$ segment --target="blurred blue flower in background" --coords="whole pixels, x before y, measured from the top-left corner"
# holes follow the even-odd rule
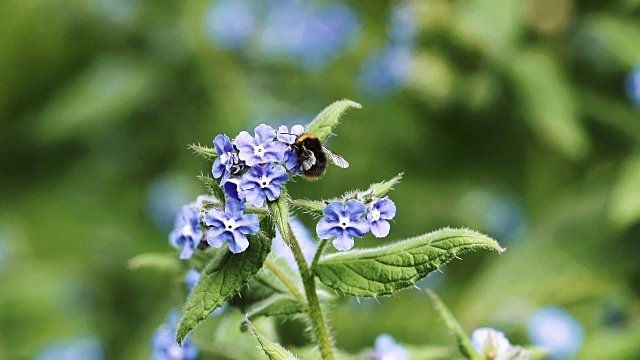
[[[102,342],[96,335],[88,334],[67,339],[57,340],[49,344],[36,355],[33,359],[36,360],[102,360],[104,357],[104,351]]]
[[[183,248],[181,253],[179,256],[180,259],[186,259],[190,258],[202,239],[204,234],[204,232],[201,226],[199,210],[191,205],[184,205],[176,218],[174,228],[169,235],[169,241],[172,246],[176,248]]]
[[[388,27],[388,33],[391,43],[397,46],[404,46],[409,48],[413,48],[417,30],[416,7],[414,3],[410,1],[403,1],[395,4],[391,11]]]
[[[375,96],[382,96],[390,94],[406,84],[410,76],[413,53],[411,49],[401,46],[388,46],[374,52],[365,62],[361,71],[359,79],[360,87],[366,92]]]
[[[146,197],[148,213],[151,219],[159,228],[167,230],[171,229],[174,224],[175,217],[184,204],[188,203],[191,198],[187,181],[183,177],[173,174],[167,174],[156,177],[149,186]]]
[[[640,108],[640,66],[637,66],[628,77],[626,81],[626,89],[629,96],[635,104],[636,106]]]
[[[222,0],[213,2],[205,14],[204,21],[204,33],[206,38],[213,43],[221,47],[235,49],[242,47],[249,41],[256,26],[256,10],[252,1],[248,0]]]
[[[197,269],[191,268],[191,270],[190,268],[185,276],[185,282],[189,291],[190,292],[191,292],[200,279],[200,273]]]
[[[180,312],[176,309],[172,309],[163,324],[156,331],[153,336],[151,344],[152,352],[152,358],[155,360],[192,360],[197,358],[199,350],[191,340],[189,335],[184,339],[182,347],[176,341],[177,326],[180,319]]]
[[[406,1],[397,3],[391,10],[388,28],[389,41],[387,45],[373,52],[363,65],[359,77],[359,87],[369,94],[375,96],[385,96],[399,89],[407,83],[411,74],[416,31],[415,5],[411,2]]]
[[[376,338],[374,343],[375,353],[375,360],[409,360],[410,358],[408,351],[401,345],[397,343],[391,335],[387,334],[381,334]]]
[[[582,348],[584,339],[584,331],[582,326],[575,318],[559,307],[543,307],[536,311],[529,320],[527,326],[527,331],[531,342],[546,351],[553,359],[561,359],[572,358]]]
[[[526,220],[522,206],[517,199],[509,196],[492,196],[487,205],[484,214],[487,229],[490,235],[503,240],[507,240],[521,234],[525,233],[527,228]]]
[[[311,263],[317,247],[317,243],[313,239],[308,229],[295,217],[291,217],[290,220],[291,229],[300,246],[307,263]],[[273,253],[279,258],[284,258],[288,265],[293,269],[297,269],[298,267],[293,254],[289,246],[284,241],[278,229],[276,227],[276,236],[273,241]]]
[[[131,19],[139,7],[139,0],[94,0],[93,3],[94,11],[105,17],[110,21],[115,22],[124,22]]]
[[[307,68],[314,69],[323,67],[340,52],[354,43],[358,39],[360,31],[359,19],[354,11],[346,5],[337,3],[321,6],[311,6],[310,2],[299,0],[279,0],[271,3],[267,11],[264,27],[259,40],[261,52],[265,55],[275,58],[283,57],[296,62]]]

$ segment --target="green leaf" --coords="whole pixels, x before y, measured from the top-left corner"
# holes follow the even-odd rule
[[[473,360],[483,360],[483,357],[478,354],[471,344],[468,336],[450,311],[435,293],[427,289],[427,293],[431,298],[434,303],[435,310],[436,310],[445,323],[450,332],[454,335],[460,351],[466,358]]]
[[[523,115],[531,128],[537,136],[569,159],[581,159],[585,157],[589,149],[589,143],[588,138],[577,112],[575,100],[567,79],[562,70],[550,56],[542,52],[534,51],[522,51],[517,53],[507,62],[510,66],[508,70],[517,91],[516,95]]]
[[[201,174],[197,178],[203,182],[208,192],[218,200],[221,204],[225,203],[225,195],[224,191],[217,181],[207,175]]]
[[[243,253],[233,254],[226,247],[215,256],[202,272],[200,280],[196,285],[188,299],[184,309],[182,318],[179,325],[176,339],[180,343],[197,324],[208,317],[214,310],[239,291],[260,269],[270,251],[272,238],[266,235],[271,234],[273,226],[268,217],[261,220],[261,232],[257,235],[248,235],[249,246]]]
[[[204,158],[208,160],[213,160],[219,156],[219,155],[214,148],[209,147],[200,145],[201,144],[192,144],[188,146],[195,154]]]
[[[311,215],[322,215],[324,209],[328,204],[327,202],[319,200],[300,199],[290,200],[290,203],[297,208]]]
[[[287,288],[276,278],[269,272],[260,272],[250,280],[247,287],[243,288],[240,293],[235,296],[230,301],[230,305],[239,308],[242,313],[246,313],[253,305],[275,295],[280,295],[289,294]]]
[[[348,295],[372,297],[391,294],[399,290],[413,285],[428,274],[466,251],[487,248],[502,252],[503,250],[495,240],[472,230],[444,228],[440,230],[382,247],[360,250],[356,250],[324,256],[311,268],[324,284],[335,290]]]
[[[306,131],[315,134],[323,144],[332,134],[332,130],[338,123],[340,118],[345,111],[351,107],[360,109],[362,106],[355,102],[348,100],[341,100],[333,103],[327,107],[319,114],[315,117],[313,121],[306,126]]]
[[[283,188],[280,196],[277,200],[272,202],[268,202],[268,206],[273,216],[276,225],[282,235],[285,242],[289,241],[289,237],[288,234],[290,230],[289,227],[289,214],[288,205],[286,200],[287,196],[287,192],[285,188]]]
[[[254,337],[258,340],[259,346],[267,356],[271,360],[293,360],[300,359],[288,350],[277,343],[271,341],[258,334],[255,328],[248,318],[245,317],[245,321],[247,325]]]
[[[151,268],[163,271],[169,273],[177,273],[181,271],[183,266],[182,263],[175,252],[171,252],[169,253],[147,253],[138,255],[132,258],[128,262],[128,267],[132,269]]]
[[[263,316],[269,317],[270,316],[275,316],[292,315],[302,313],[306,306],[291,296],[283,294],[278,295],[274,295],[254,304],[248,309],[247,314],[248,318],[252,320],[258,317]]]
[[[353,199],[354,198],[363,202],[368,202],[375,198],[380,198],[386,195],[403,177],[403,173],[399,173],[399,174],[390,180],[372,184],[368,189],[364,191],[358,190],[348,192],[344,194],[341,198],[343,200]]]
[[[640,219],[640,155],[635,155],[626,162],[623,166],[618,181],[613,190],[611,198],[609,216],[612,222],[620,226],[627,226],[632,224]]]

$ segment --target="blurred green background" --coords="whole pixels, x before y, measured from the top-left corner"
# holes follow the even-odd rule
[[[575,318],[585,331],[575,359],[640,359],[640,113],[633,103],[635,92],[625,93],[625,81],[640,58],[640,1],[500,0],[358,1],[277,1],[3,0],[0,9],[0,359],[31,358],[59,340],[89,338],[97,352],[107,359],[147,359],[150,337],[172,306],[180,306],[182,279],[152,271],[127,269],[127,260],[140,253],[171,251],[166,238],[179,207],[205,190],[194,176],[210,172],[210,165],[187,150],[188,143],[209,144],[219,132],[233,136],[262,122],[272,125],[306,123],[330,102],[347,97],[364,105],[348,113],[328,146],[351,163],[350,169],[330,168],[322,181],[293,183],[288,187],[293,197],[325,198],[406,172],[403,181],[390,196],[399,208],[388,241],[406,238],[446,226],[469,227],[493,236],[508,249],[504,254],[486,253],[469,254],[418,284],[437,290],[468,332],[483,325],[505,330],[513,344],[530,344],[526,322],[542,306],[559,306]],[[423,291],[412,289],[386,298],[338,301],[329,314],[339,347],[353,353],[372,346],[376,335],[386,332],[410,347],[428,343],[455,347]],[[285,344],[299,342],[294,333],[281,324],[280,338]],[[368,235],[356,247],[375,246],[383,241]],[[300,219],[313,230],[315,221],[301,214]]]

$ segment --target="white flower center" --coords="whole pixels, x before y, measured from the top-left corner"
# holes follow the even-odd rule
[[[183,236],[188,237],[192,237],[193,235],[193,230],[190,224],[188,223],[183,226],[181,231]]]
[[[380,219],[380,211],[374,207],[374,208],[371,209],[371,221],[376,221]]]
[[[228,231],[233,232],[238,226],[236,223],[234,219],[230,219],[223,222],[225,227],[225,230]]]
[[[167,351],[167,352],[171,359],[182,359],[183,357],[183,349],[177,344],[172,344]]]
[[[230,158],[230,155],[228,155],[232,153],[227,152],[220,155],[220,160],[222,164],[227,164]]]
[[[264,154],[265,150],[263,146],[262,145],[258,145],[254,150],[254,154],[256,154],[262,156]]]
[[[350,224],[350,219],[347,217],[339,217],[339,225],[342,229],[346,229]]]
[[[269,185],[271,181],[272,180],[265,175],[264,174],[261,178],[260,183],[261,188],[267,188]]]

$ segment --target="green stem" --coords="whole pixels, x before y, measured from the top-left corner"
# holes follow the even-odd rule
[[[293,233],[289,224],[286,223],[288,236],[282,235],[289,245],[290,245],[299,268],[305,290],[305,294],[307,298],[308,312],[315,337],[317,341],[321,355],[323,360],[334,360],[333,348],[320,305],[316,289],[315,278],[303,255],[303,253]]]
[[[323,239],[319,244],[311,264],[310,266],[312,269],[314,265],[318,262],[321,255],[328,241],[328,239]]]
[[[306,303],[305,299],[302,295],[298,290],[298,289],[288,276],[274,263],[268,259],[263,263],[281,282],[285,285],[296,299],[302,303]]]

